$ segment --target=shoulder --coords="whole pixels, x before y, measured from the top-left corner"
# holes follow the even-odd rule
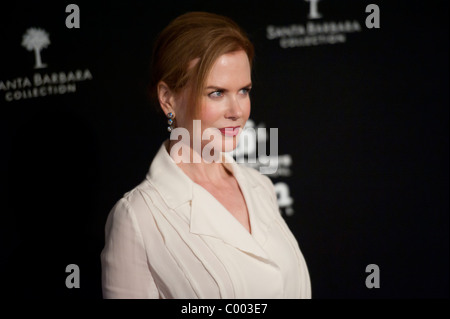
[[[247,166],[243,164],[238,164],[243,176],[248,180],[250,184],[256,187],[261,187],[265,193],[269,196],[273,202],[277,205],[277,201],[275,191],[274,185],[271,179],[254,168]]]
[[[111,211],[111,214],[115,215],[120,218],[125,216],[134,218],[142,212],[144,211],[148,212],[148,211],[153,209],[152,198],[151,194],[156,193],[155,189],[146,179],[134,188],[127,192],[123,194],[121,198],[116,202]]]
[[[161,209],[153,199],[152,193],[156,192],[152,186],[148,181],[144,181],[133,189],[127,192],[119,199],[115,203],[108,215],[106,225],[106,236],[108,237],[125,234],[137,234],[138,238],[142,238],[145,237],[145,232],[149,231],[153,232],[157,229],[154,224],[153,217],[156,212]]]
[[[252,181],[252,182],[260,184],[261,186],[269,188],[269,189],[273,187],[273,184],[271,179],[267,176],[261,173],[253,167],[247,166],[243,164],[238,164],[240,168],[240,169],[244,176]]]

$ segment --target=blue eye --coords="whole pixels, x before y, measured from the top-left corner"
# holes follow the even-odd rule
[[[248,95],[251,89],[252,88],[243,88],[242,90],[241,88],[241,93],[244,95]]]
[[[221,91],[215,91],[208,94],[210,97],[215,97],[215,98],[223,96],[223,92]]]

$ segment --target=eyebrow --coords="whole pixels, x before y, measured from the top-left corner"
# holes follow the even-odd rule
[[[217,86],[211,85],[213,86],[209,86],[204,89],[213,89],[218,91],[222,91],[224,92],[228,91],[227,89]],[[241,88],[241,89],[244,88],[248,88],[252,86],[252,83],[250,83],[246,85]]]

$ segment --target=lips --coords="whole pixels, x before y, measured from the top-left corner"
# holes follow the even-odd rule
[[[236,126],[234,127],[227,127],[219,129],[223,135],[228,136],[236,136],[239,132],[239,130],[240,126]]]

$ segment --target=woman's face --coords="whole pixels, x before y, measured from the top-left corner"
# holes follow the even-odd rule
[[[249,61],[246,52],[242,50],[225,54],[219,57],[214,64],[206,80],[206,84],[200,100],[202,104],[200,117],[201,123],[201,128],[197,126],[195,132],[192,119],[188,119],[183,116],[177,118],[177,126],[185,128],[189,130],[191,137],[199,136],[204,138],[201,143],[202,149],[208,144],[208,149],[216,148],[223,152],[229,152],[236,148],[239,137],[245,124],[249,117],[250,111],[250,101],[249,92],[251,88],[251,70]]]

